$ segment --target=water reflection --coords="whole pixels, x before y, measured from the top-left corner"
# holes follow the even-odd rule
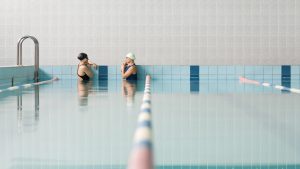
[[[88,103],[89,97],[92,93],[94,95],[98,93],[107,93],[108,91],[108,81],[106,80],[101,80],[95,81],[97,80],[91,81],[80,81],[80,79],[77,83],[78,98],[78,102],[80,107],[84,107],[88,106]],[[87,111],[86,109],[82,109],[81,111]]]
[[[288,77],[282,77],[281,84],[283,86],[289,88],[291,88],[291,81],[290,76]],[[280,91],[283,93],[290,93],[290,91],[288,90],[284,90],[286,89]]]
[[[126,103],[128,107],[132,107],[132,105],[133,105],[136,92],[137,86],[137,81],[133,81],[123,80],[122,83],[122,93],[123,95],[126,99]]]
[[[78,80],[77,85],[78,94],[79,106],[88,106],[88,98],[90,90],[91,90],[93,85],[92,81],[82,81]]]
[[[108,92],[108,81],[106,80],[99,80],[98,83],[98,89],[96,89],[103,93],[104,92]]]
[[[39,120],[39,86],[37,85],[35,86],[34,87],[34,111],[28,111],[23,109],[23,91],[21,90],[18,91],[17,96],[17,110],[18,128],[19,132],[27,131],[28,132],[35,131],[37,128]]]

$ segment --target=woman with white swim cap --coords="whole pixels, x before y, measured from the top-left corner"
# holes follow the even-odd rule
[[[134,59],[136,59],[134,54],[133,53],[129,53],[125,56],[127,57],[125,59],[121,66],[121,70],[122,78],[128,80],[137,80],[137,68],[134,61],[136,60]]]

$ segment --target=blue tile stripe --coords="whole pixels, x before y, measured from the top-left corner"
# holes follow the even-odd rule
[[[108,78],[108,66],[99,66],[98,69],[98,76],[99,80],[107,80]]]
[[[282,65],[281,68],[281,85],[285,87],[290,88],[291,86],[291,66],[289,65]],[[288,90],[284,90],[282,91],[288,92]]]
[[[199,71],[200,67],[196,65],[192,65],[191,67],[190,65],[190,92],[199,92],[200,85],[199,84]]]
[[[291,66],[289,65],[282,65],[281,69],[281,71],[282,69],[281,74],[285,76],[290,76],[291,74]]]
[[[190,68],[190,80],[196,80],[197,81],[198,80],[199,82],[199,66],[197,65],[191,65]]]
[[[168,80],[196,80],[200,79],[215,80],[221,79],[222,80],[238,80],[238,76],[246,76],[253,79],[262,81],[267,80],[269,81],[273,79],[278,80],[282,80],[283,82],[291,80],[293,85],[293,80],[300,80],[300,65],[264,65],[260,66],[248,65],[232,65],[224,66],[220,65],[218,66],[212,65],[208,66],[196,65],[188,65],[184,66],[180,65],[138,65],[138,74],[139,79],[145,79],[146,74],[151,74],[153,79]],[[56,76],[62,79],[77,79],[76,72],[77,74],[77,65],[68,65],[46,66],[41,65],[39,70],[40,74],[40,77],[47,77],[46,79]],[[119,65],[104,65],[99,67],[97,70],[93,69],[96,78],[105,79],[121,79],[119,68]],[[31,66],[28,70],[24,68],[10,67],[0,67],[0,78],[3,79],[10,78],[18,76],[18,77],[33,76],[33,67]]]

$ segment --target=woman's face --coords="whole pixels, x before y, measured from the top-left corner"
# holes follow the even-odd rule
[[[126,60],[126,64],[130,64],[134,62],[129,58],[127,56],[125,62]]]

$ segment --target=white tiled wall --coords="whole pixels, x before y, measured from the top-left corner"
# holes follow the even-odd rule
[[[76,57],[79,52],[85,52],[89,54],[91,59],[100,64],[117,65],[129,50],[137,54],[137,64],[154,65],[189,65],[193,64],[206,65],[258,64],[262,65],[273,64],[300,64],[300,2],[296,0],[87,0],[0,0],[0,65],[14,65],[16,61],[16,43],[21,36],[29,34],[37,37],[40,42],[40,61],[42,65],[72,65],[77,63]],[[24,43],[24,64],[33,64],[33,49],[32,44],[29,40]]]

